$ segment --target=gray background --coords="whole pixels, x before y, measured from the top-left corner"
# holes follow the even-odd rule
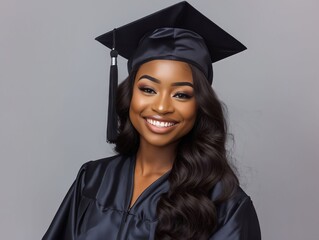
[[[109,51],[93,39],[100,34],[178,1],[155,1],[57,0],[53,1],[35,0],[1,0],[0,7],[0,153],[1,164],[0,185],[0,225],[1,239],[40,239],[46,230],[65,194],[74,179],[79,168],[84,162],[112,155],[112,149],[105,141],[105,128]],[[319,82],[319,49],[318,16],[319,4],[318,0],[242,0],[194,1],[189,2],[248,46],[248,51],[215,64],[214,87],[222,100],[228,105],[231,129],[237,142],[231,146],[244,188],[254,201],[262,229],[263,239],[278,240],[318,240],[319,193],[318,188],[319,158]],[[121,60],[120,79],[126,76],[126,62]]]

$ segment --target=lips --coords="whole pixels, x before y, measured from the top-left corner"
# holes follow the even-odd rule
[[[165,121],[161,121],[148,118],[146,118],[146,121],[150,124],[156,127],[161,128],[167,128],[172,126],[176,124],[175,122]]]

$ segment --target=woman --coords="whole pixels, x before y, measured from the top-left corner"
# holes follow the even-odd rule
[[[104,44],[113,47],[112,58],[116,56],[114,48],[123,56],[128,58],[129,76],[119,87],[116,106],[119,124],[115,121],[108,123],[111,130],[114,123],[117,130],[107,137],[116,144],[117,156],[87,163],[82,166],[76,180],[64,200],[49,229],[43,239],[90,239],[94,240],[105,239],[196,239],[229,240],[241,239],[256,240],[260,239],[260,231],[257,217],[250,198],[240,189],[237,178],[227,161],[225,145],[227,132],[222,106],[210,86],[212,82],[212,62],[229,56],[245,49],[241,44],[214,24],[186,2],[182,2],[101,36],[97,39]],[[211,39],[221,38],[223,46],[218,46],[221,40],[215,41],[210,47]]]

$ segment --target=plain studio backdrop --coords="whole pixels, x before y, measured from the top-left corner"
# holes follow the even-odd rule
[[[1,239],[20,240],[30,240],[41,239],[82,164],[87,161],[113,155],[112,147],[105,142],[106,113],[109,66],[109,50],[93,39],[100,34],[177,2],[173,1],[75,0],[63,1],[23,0],[0,0],[0,155],[1,163],[0,186],[1,191],[0,206],[0,225]],[[228,105],[231,132],[235,135],[235,143],[230,145],[240,176],[242,186],[253,199],[260,221],[264,240],[318,240],[319,212],[319,96],[319,30],[319,2],[315,0],[240,0],[194,0],[189,2],[206,15],[245,44],[249,50],[214,64],[214,87],[220,98]],[[120,79],[125,78],[127,73],[125,60],[120,59]]]

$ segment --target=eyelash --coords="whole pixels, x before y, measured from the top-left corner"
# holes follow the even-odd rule
[[[152,94],[156,93],[152,88],[144,87],[139,87],[139,89],[143,92],[147,94]]]
[[[184,93],[178,93],[174,94],[174,97],[177,97],[179,99],[188,99],[192,98],[192,96],[188,94]]]
[[[180,99],[186,99],[184,100],[192,98],[192,95],[187,94],[182,92],[179,92],[173,95],[173,97]],[[139,87],[139,90],[149,95],[154,94],[156,94],[155,90],[151,89],[153,88],[145,87]]]

